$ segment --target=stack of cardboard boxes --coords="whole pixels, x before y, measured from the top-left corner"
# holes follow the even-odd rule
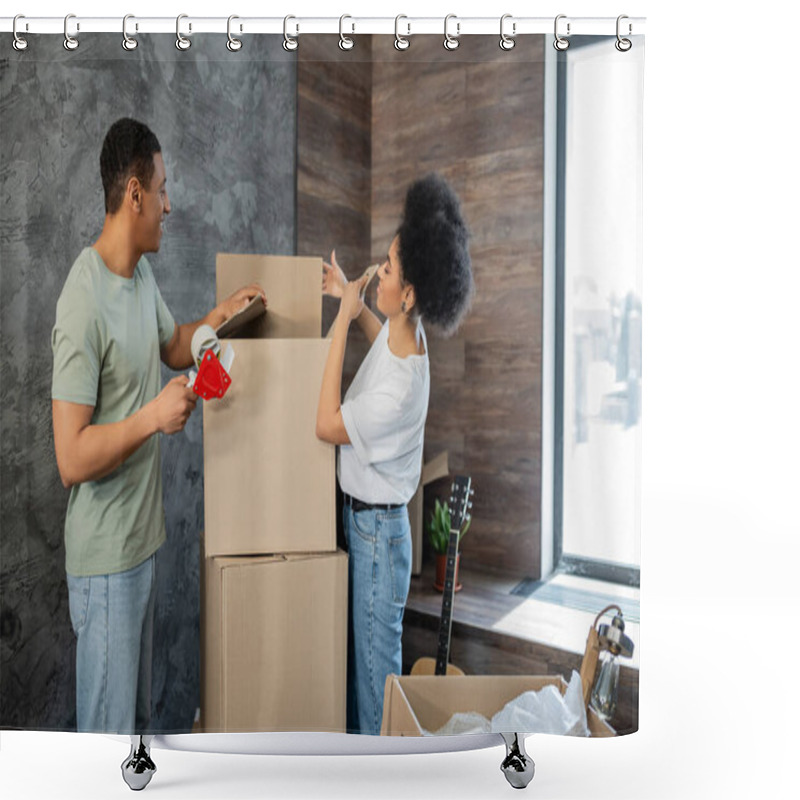
[[[222,345],[235,347],[231,386],[224,398],[204,404],[205,535],[201,584],[201,729],[207,732],[252,731],[345,731],[347,640],[347,555],[336,549],[335,447],[318,440],[315,434],[316,408],[330,341],[321,337],[321,258],[222,255],[217,256],[217,302],[244,285],[260,283],[268,298],[268,311]]]

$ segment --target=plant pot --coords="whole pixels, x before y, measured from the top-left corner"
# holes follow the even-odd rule
[[[434,588],[438,591],[443,593],[447,569],[447,555],[436,554],[436,574],[434,584]],[[454,591],[457,592],[462,589],[462,585],[458,581],[458,573],[460,557],[460,553],[458,553],[456,559],[454,574],[454,580],[455,586]]]

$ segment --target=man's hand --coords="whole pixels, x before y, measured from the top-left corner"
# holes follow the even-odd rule
[[[187,387],[188,379],[184,374],[174,378],[167,384],[153,402],[156,427],[159,432],[170,435],[179,432],[183,429],[197,402],[197,396],[192,389]]]
[[[218,305],[207,315],[201,319],[193,322],[175,326],[175,332],[171,340],[161,351],[161,361],[174,370],[181,370],[192,366],[194,362],[191,351],[191,342],[193,334],[201,324],[207,324],[216,330],[225,322],[242,309],[254,298],[260,296],[266,309],[267,302],[264,290],[257,283],[240,289]]]
[[[171,434],[182,430],[197,402],[197,395],[187,387],[188,379],[184,376],[177,376],[154,399],[125,419],[112,423],[92,424],[94,406],[58,400],[52,400],[54,442],[59,473],[65,489],[85,482],[100,480],[118,468],[156,432]]]
[[[216,309],[222,314],[223,318],[217,327],[228,320],[238,312],[248,305],[253,298],[260,295],[263,301],[265,308],[267,307],[267,299],[264,290],[257,284],[254,284],[240,289],[224,300]]]

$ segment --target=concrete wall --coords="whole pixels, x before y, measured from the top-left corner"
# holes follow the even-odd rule
[[[48,729],[74,728],[74,636],[70,625],[64,567],[63,524],[68,495],[59,481],[53,449],[50,391],[52,364],[50,337],[58,295],[75,256],[98,237],[104,219],[98,156],[107,127],[120,116],[132,116],[149,124],[162,144],[172,208],[160,252],[150,257],[163,296],[179,324],[202,316],[214,305],[216,252],[295,253],[295,213],[296,74],[294,57],[281,49],[281,37],[249,37],[239,54],[228,53],[223,36],[195,36],[190,51],[178,52],[172,35],[143,36],[136,51],[124,52],[118,34],[85,34],[77,51],[66,53],[58,36],[29,36],[30,47],[23,54],[4,47],[0,63],[0,523],[0,726]],[[188,730],[199,701],[199,534],[203,524],[202,412],[199,405],[182,434],[162,439],[162,451],[168,543],[159,552],[154,666],[153,723],[160,730]],[[172,375],[163,368],[163,382]]]

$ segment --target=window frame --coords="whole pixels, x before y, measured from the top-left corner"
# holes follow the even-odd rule
[[[543,303],[542,417],[541,580],[555,573],[563,573],[636,588],[640,588],[640,567],[563,553],[564,441],[565,290],[566,270],[565,248],[566,234],[566,209],[567,69],[571,51],[600,43],[613,47],[611,38],[598,36],[584,36],[571,40],[569,49],[561,52],[546,46],[545,65],[545,165],[544,188]]]

